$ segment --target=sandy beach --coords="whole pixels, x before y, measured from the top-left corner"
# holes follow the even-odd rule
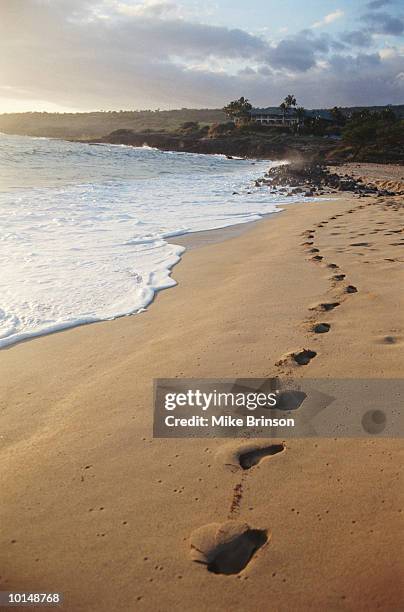
[[[152,380],[159,377],[264,377],[273,376],[399,379],[404,377],[404,209],[402,197],[351,197],[345,194],[308,203],[288,205],[283,212],[221,239],[184,237],[174,242],[194,245],[172,272],[178,286],[160,293],[147,311],[139,315],[85,326],[21,343],[0,352],[1,462],[2,485],[1,534],[1,589],[64,593],[64,611],[108,610],[189,611],[400,610],[403,604],[402,566],[404,489],[402,472],[404,449],[401,439],[369,438],[306,439],[286,440],[282,451],[264,458],[249,470],[228,465],[227,456],[237,456],[246,448],[264,446],[266,441],[182,439],[152,439]],[[267,540],[241,572],[231,575],[214,574],[192,559],[202,526],[208,534],[229,530],[228,521],[266,532]],[[305,348],[316,354],[305,367],[297,365],[291,356]],[[362,167],[357,172],[388,182],[389,177],[372,175],[372,168]],[[312,326],[326,322],[330,327],[328,333],[315,334]],[[323,313],[321,305],[337,303],[338,307]]]

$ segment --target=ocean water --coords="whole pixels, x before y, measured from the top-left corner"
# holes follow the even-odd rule
[[[81,324],[139,312],[150,305],[156,292],[176,284],[170,272],[179,260],[184,248],[174,244],[176,235],[254,221],[266,214],[279,211],[286,199],[254,186],[254,181],[268,169],[270,162],[228,159],[224,156],[163,152],[154,149],[107,145],[90,145],[56,140],[0,135],[0,348],[24,339]]]

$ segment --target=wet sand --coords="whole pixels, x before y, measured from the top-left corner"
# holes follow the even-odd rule
[[[0,353],[1,463],[2,482],[1,537],[1,589],[64,593],[66,610],[238,611],[257,610],[398,610],[402,607],[403,523],[404,494],[402,472],[404,448],[399,438],[271,440],[272,451],[259,452],[269,441],[152,439],[152,380],[157,377],[260,377],[290,375],[295,377],[404,378],[404,210],[402,198],[342,198],[286,207],[284,212],[218,244],[207,244],[188,252],[172,273],[179,285],[158,295],[153,305],[142,315],[82,327],[16,345]],[[230,575],[209,571],[200,556],[209,556],[215,546],[237,536],[240,546],[231,553],[239,559],[246,556],[242,569]],[[291,356],[306,348],[316,355],[300,367]],[[249,469],[241,467],[239,457],[251,452],[258,453]],[[311,328],[320,322],[330,325],[328,333],[314,334]],[[336,307],[324,313],[320,305],[337,303]],[[249,546],[257,549],[249,561]],[[347,294],[348,285],[358,290]]]

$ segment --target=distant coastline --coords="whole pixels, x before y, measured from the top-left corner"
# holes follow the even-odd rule
[[[274,127],[251,123],[235,125],[221,109],[183,109],[168,111],[105,111],[85,113],[14,113],[0,114],[0,133],[53,138],[91,143],[125,144],[135,146],[148,145],[166,151],[180,151],[207,154],[222,154],[230,156],[275,160],[300,158],[325,161],[332,163],[353,161],[383,163],[404,163],[403,125],[404,119],[404,105],[337,108],[335,125],[321,125],[321,122],[297,131],[281,125]],[[395,123],[382,117],[385,112],[391,113],[395,119]],[[353,126],[347,135],[345,128],[347,121]]]

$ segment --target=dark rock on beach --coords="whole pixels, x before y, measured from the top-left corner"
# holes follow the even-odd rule
[[[258,180],[257,184],[261,186],[266,186],[277,191],[288,188],[288,195],[302,195],[305,197],[312,197],[325,194],[343,192],[348,192],[353,193],[360,197],[375,196],[390,196],[399,195],[398,193],[384,189],[380,189],[376,186],[372,184],[367,185],[363,183],[362,179],[347,175],[340,175],[331,171],[325,164],[296,161],[291,163],[271,168],[262,179]]]

